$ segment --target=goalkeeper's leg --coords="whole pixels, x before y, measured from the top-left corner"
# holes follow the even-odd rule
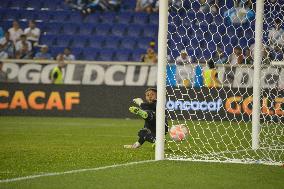
[[[124,145],[124,148],[138,148],[143,145],[145,141],[147,141],[151,143],[155,143],[155,134],[152,133],[149,129],[145,128],[142,129],[138,132],[138,136],[139,138],[137,142],[136,142],[132,145]]]

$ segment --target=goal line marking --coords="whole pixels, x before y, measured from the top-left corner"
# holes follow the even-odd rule
[[[77,173],[93,171],[103,170],[111,168],[123,167],[128,166],[140,164],[146,163],[155,162],[155,160],[145,160],[147,161],[142,161],[126,163],[122,164],[115,164],[113,165],[100,167],[92,168],[81,169],[73,170],[62,172],[44,173],[45,174],[32,175],[23,177],[19,177],[15,178],[7,179],[0,180],[0,183],[8,183],[17,181],[28,180],[37,178],[42,177],[54,176],[70,174]]]

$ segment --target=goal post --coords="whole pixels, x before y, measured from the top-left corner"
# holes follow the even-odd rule
[[[168,22],[168,0],[162,0],[164,1],[159,1],[159,20],[158,43],[158,60],[157,83],[157,101],[156,124],[156,140],[155,159],[158,160],[163,160],[164,158],[164,143],[165,135],[164,137],[165,129],[165,115],[166,93],[166,77],[167,55],[167,44]]]
[[[272,49],[270,38],[279,36],[269,34],[273,27],[273,21],[281,17],[283,24],[282,0],[277,1],[251,0],[240,1],[236,0],[218,1],[193,0],[171,1],[166,1],[159,1],[158,71],[157,76],[157,86],[156,139],[155,160],[161,160],[165,159],[216,162],[247,163],[260,163],[278,165],[284,164],[284,68],[282,63],[284,59],[279,49]],[[190,132],[184,140],[172,140],[170,136],[164,134],[165,115],[168,119],[169,129],[174,125],[185,125]]]
[[[260,81],[262,54],[263,25],[264,2],[264,0],[258,0],[256,3],[256,14],[255,35],[255,43],[254,58],[255,56],[254,63],[253,92],[253,99],[252,120],[252,149],[256,151],[259,147],[259,143],[260,123],[260,109],[261,105],[260,104],[261,86]]]

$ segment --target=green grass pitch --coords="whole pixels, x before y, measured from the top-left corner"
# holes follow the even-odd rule
[[[107,119],[71,118],[7,117],[0,117],[0,178],[1,180],[27,176],[84,169],[103,167],[118,164],[148,160],[153,160],[155,152],[149,143],[145,144],[142,148],[135,150],[127,149],[123,149],[123,145],[133,143],[136,139],[137,130],[143,126],[143,120]],[[110,168],[93,171],[80,172],[69,174],[63,174],[55,176],[50,176],[5,183],[0,183],[0,188],[19,188],[23,189],[44,188],[66,188],[70,189],[81,188],[174,188],[284,188],[284,167],[260,165],[255,164],[251,165],[236,164],[204,163],[181,161],[158,161]]]

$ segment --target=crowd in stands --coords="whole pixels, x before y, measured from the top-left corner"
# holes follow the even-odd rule
[[[11,27],[4,34],[0,40],[0,59],[4,59],[8,58],[15,59],[32,59],[51,60],[55,58],[48,52],[49,48],[46,44],[39,44],[40,34],[41,36],[41,29],[36,26],[36,22],[30,19],[28,27],[23,30],[19,25],[18,21],[14,20]],[[62,53],[65,60],[75,60],[75,56],[72,53],[70,48],[66,47]]]
[[[10,28],[5,32],[0,26],[0,58],[37,59],[45,59],[50,60],[55,59],[60,54],[64,55],[64,60],[77,60],[71,49],[67,44],[64,49],[56,55],[50,52],[50,47],[41,41],[42,30],[34,20],[29,20],[27,28],[22,28],[17,20],[14,20]],[[169,2],[171,8],[170,12],[177,11],[177,14],[183,14],[179,12],[185,9],[189,9],[189,4],[199,3],[198,10],[194,10],[197,18],[191,21],[197,26],[201,25],[197,16],[200,12],[204,15],[211,14],[217,17],[222,13],[224,24],[228,27],[252,22],[255,17],[255,3],[252,3],[252,0],[234,0],[234,6],[225,10],[221,10],[224,6],[220,0],[202,0],[190,1],[174,0]],[[62,0],[62,7],[73,11],[80,12],[84,18],[92,13],[101,12],[111,12],[120,11],[122,2],[121,0]],[[214,50],[211,57],[216,64],[253,64],[253,54],[254,44],[249,44],[246,46],[236,44],[232,45],[233,49],[228,55],[226,48],[219,43]],[[268,64],[270,60],[279,60],[283,59],[284,33],[281,19],[274,19],[274,26],[269,28],[268,33],[268,43],[263,45],[264,62]],[[157,14],[159,0],[136,0],[135,7],[131,10],[138,14],[142,12],[149,14]],[[198,62],[195,57],[196,51],[192,51],[185,48],[183,49],[178,49],[179,55],[175,54],[170,61],[174,62],[178,65],[184,65],[190,63],[194,63]],[[152,36],[153,40],[150,42],[149,47],[145,48],[145,52],[140,54],[140,61],[148,63],[157,63],[157,47],[155,43],[157,36]],[[199,39],[200,44],[205,40]],[[175,28],[179,28],[179,24],[176,24]],[[110,44],[113,42],[110,38]],[[176,44],[178,41],[174,41]],[[204,48],[200,50],[206,50]],[[194,47],[189,47],[193,49]]]

